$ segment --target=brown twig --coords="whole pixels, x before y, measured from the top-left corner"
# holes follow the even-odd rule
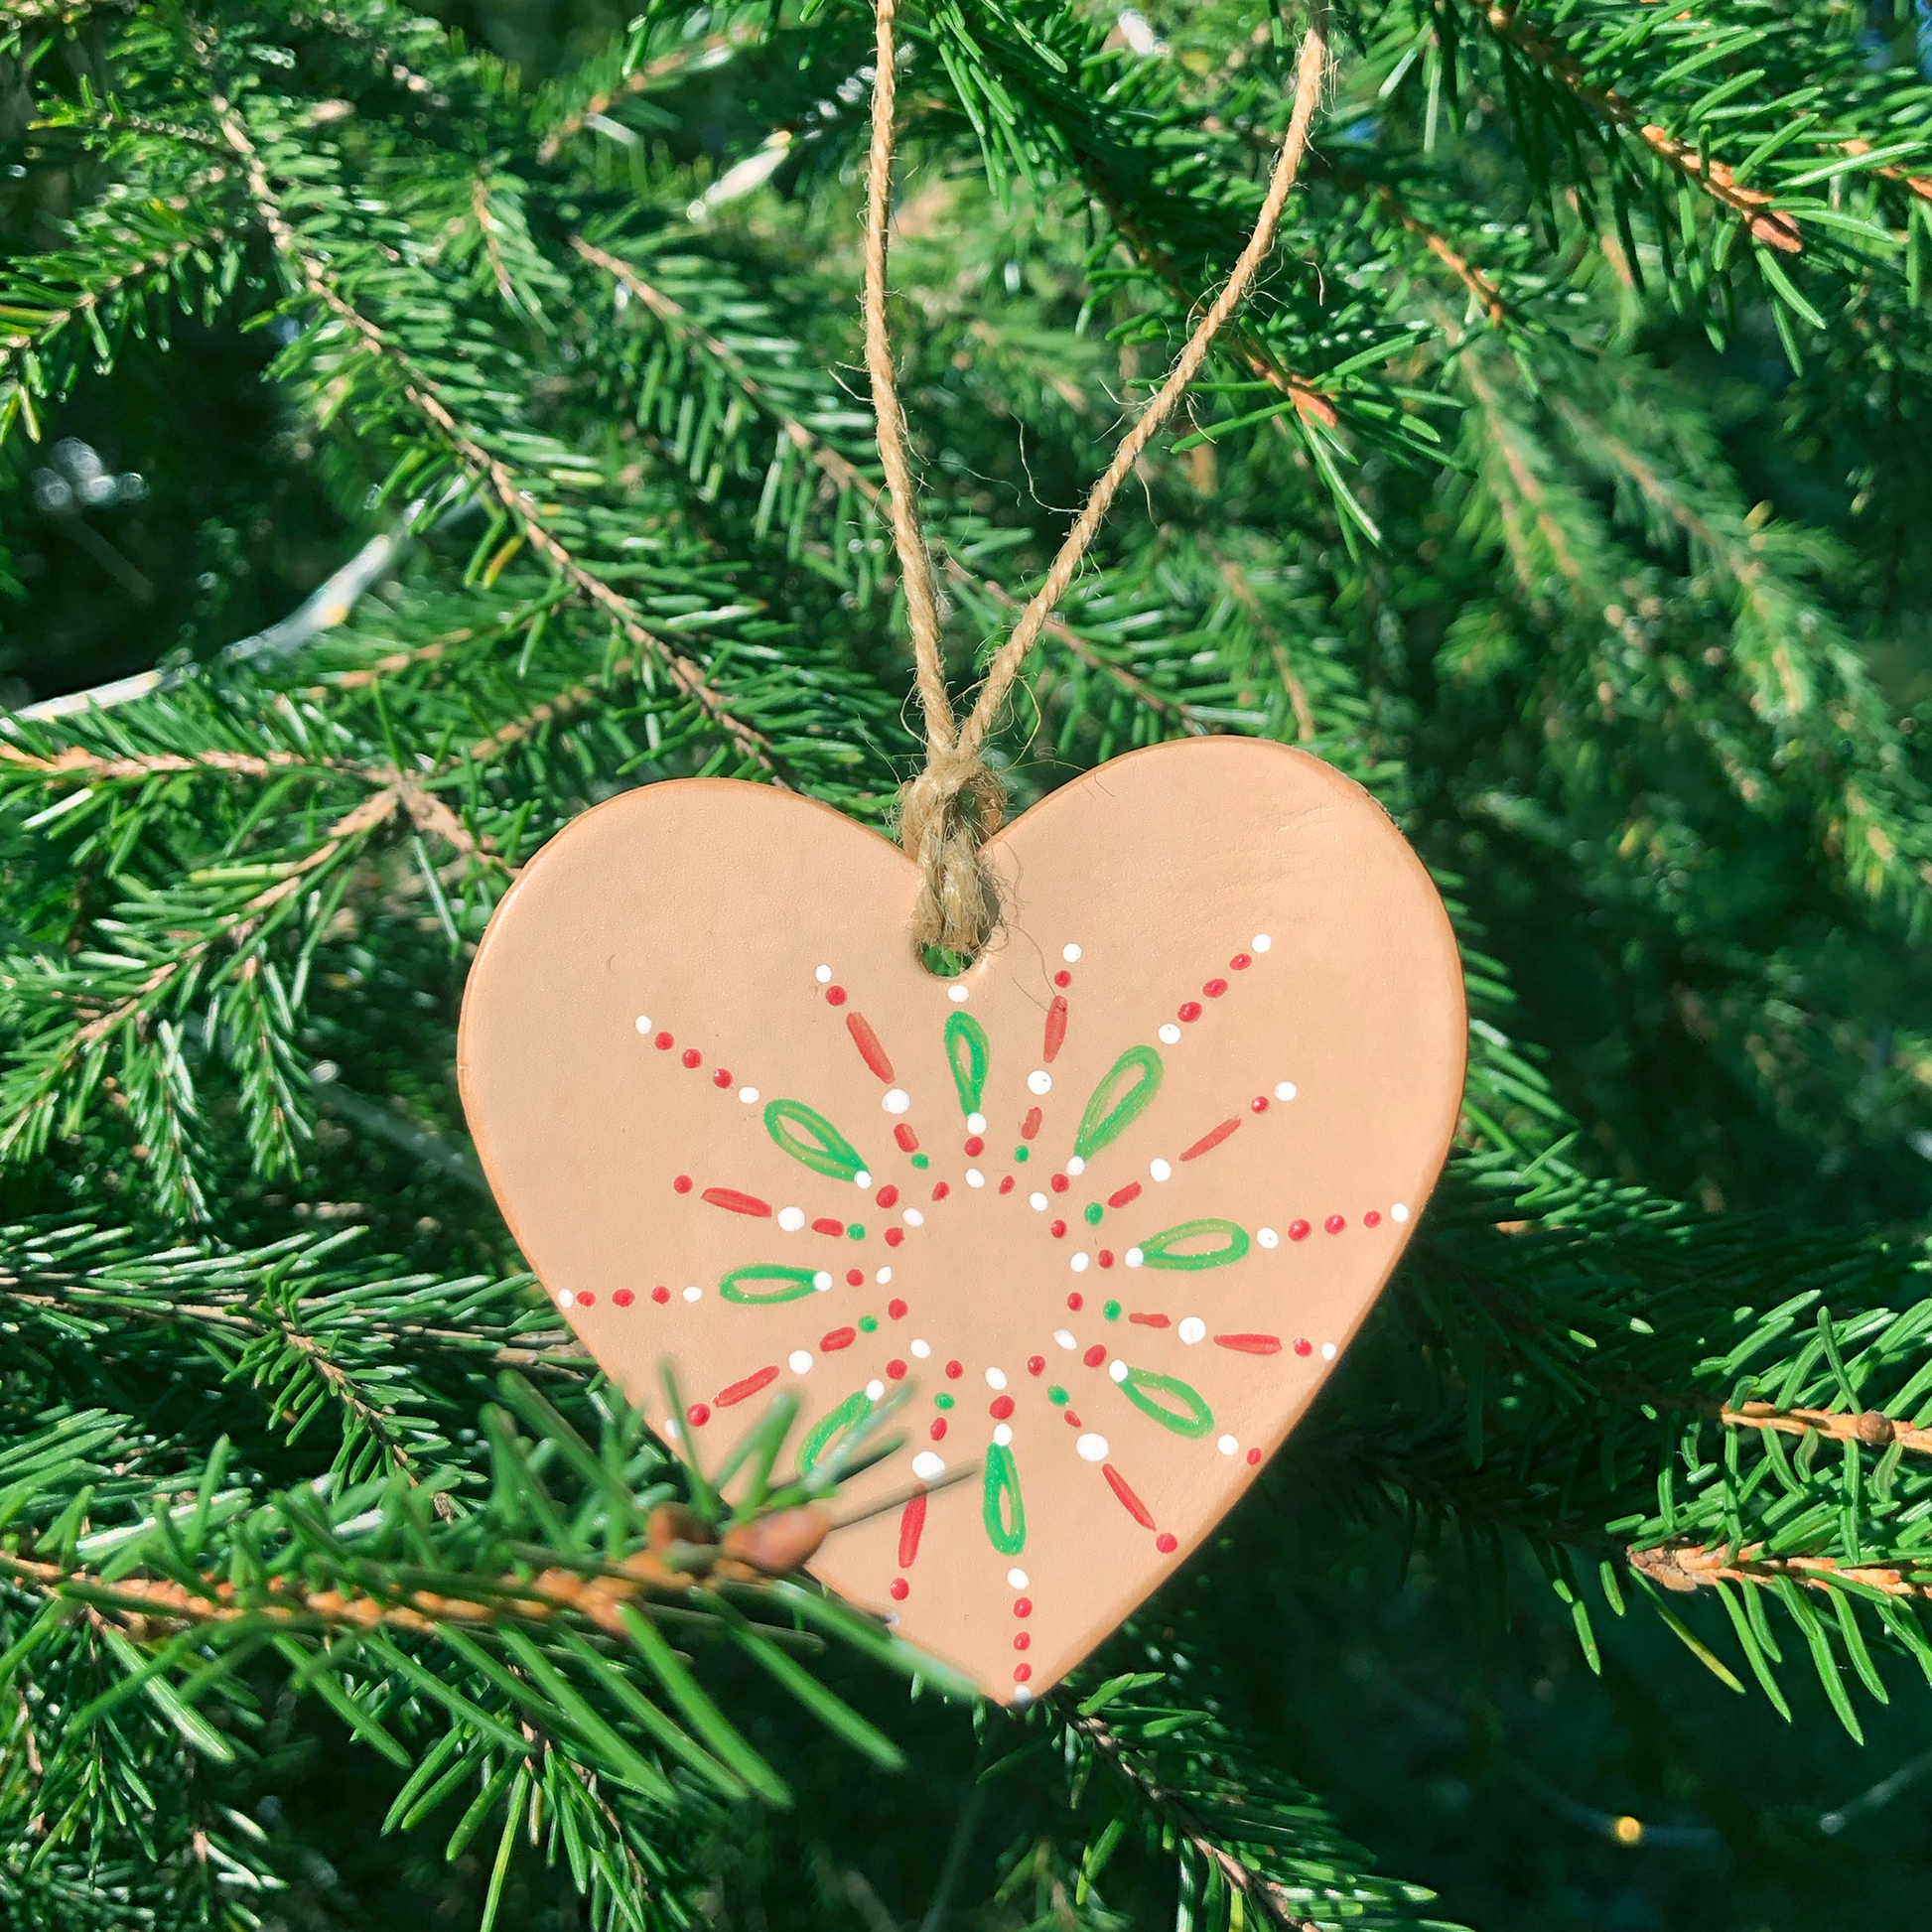
[[[1846,1582],[1899,1599],[1932,1600],[1932,1576],[1918,1563],[1847,1565],[1832,1557],[1767,1556],[1761,1543],[1734,1549],[1728,1546],[1677,1542],[1625,1552],[1631,1567],[1669,1590],[1687,1592],[1727,1582],[1766,1587],[1786,1581],[1824,1591]]]
[[[646,91],[658,82],[710,65],[764,37],[762,24],[746,23],[671,52],[643,64],[624,76],[618,86],[591,97],[582,107],[565,118],[540,144],[537,158],[544,166],[552,162],[566,141],[576,137],[593,118],[606,115],[619,100]]]

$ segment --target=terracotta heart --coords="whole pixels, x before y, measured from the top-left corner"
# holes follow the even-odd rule
[[[1148,748],[1067,783],[990,843],[1007,924],[985,954],[954,982],[928,975],[908,943],[917,875],[897,846],[822,805],[726,779],[662,782],[591,810],[544,847],[495,913],[469,979],[459,1053],[464,1103],[489,1180],[525,1256],[590,1352],[667,1430],[657,1364],[676,1361],[696,1443],[734,1438],[767,1388],[796,1392],[809,1456],[897,1382],[914,1381],[910,1449],[858,1479],[855,1500],[978,1462],[982,1474],[832,1536],[813,1567],[825,1582],[1009,1702],[1055,1682],[1180,1563],[1234,1502],[1309,1404],[1392,1270],[1445,1158],[1458,1107],[1466,1040],[1460,975],[1450,924],[1423,868],[1371,795],[1311,756],[1257,741],[1221,738]]]

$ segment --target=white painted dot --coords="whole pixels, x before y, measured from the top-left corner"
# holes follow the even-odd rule
[[[556,1297],[557,1307],[567,1310],[575,1306],[576,1298],[572,1291],[565,1290],[559,1292]]]
[[[1166,1023],[1159,1029],[1159,1036],[1164,1043],[1171,1045],[1177,1043],[1181,1036],[1180,1029],[1173,1023]]]
[[[1070,1259],[1071,1270],[1076,1273],[1085,1272],[1089,1266],[1090,1258],[1086,1252],[1076,1252]]]
[[[683,1300],[689,1304],[694,1304],[702,1299],[703,1291],[699,1285],[689,1285],[683,1291]]]
[[[1050,1092],[1052,1084],[1051,1076],[1043,1069],[1036,1069],[1029,1074],[1027,1083],[1031,1092],[1036,1096],[1043,1096]]]
[[[1236,1438],[1231,1435],[1224,1434],[1217,1439],[1217,1447],[1220,1452],[1226,1455],[1231,1455],[1237,1452],[1239,1446]]]
[[[997,1367],[988,1367],[985,1372],[985,1378],[987,1385],[997,1391],[1004,1390],[1007,1386],[1007,1378],[1003,1370]]]
[[[948,997],[954,1004],[964,1004],[969,998],[969,991],[964,985],[955,983],[948,990]]]
[[[930,1355],[930,1344],[922,1339],[914,1339],[909,1346],[909,1351],[915,1358],[924,1359]]]
[[[916,1208],[906,1208],[902,1214],[902,1218],[906,1225],[916,1228],[923,1225],[924,1219],[922,1211]]]
[[[677,1440],[681,1437],[682,1431],[679,1423],[674,1417],[665,1421],[662,1431],[665,1437],[671,1440]]]
[[[1139,1246],[1128,1248],[1124,1257],[1125,1265],[1130,1268],[1140,1268],[1144,1261],[1144,1252]]]
[[[969,1133],[973,1135],[982,1135],[986,1132],[987,1120],[983,1113],[975,1112],[968,1115],[966,1123]]]
[[[1109,1445],[1106,1439],[1098,1434],[1088,1433],[1080,1435],[1076,1441],[1076,1451],[1084,1459],[1095,1462],[1104,1460],[1109,1452]]]
[[[861,1188],[869,1188],[872,1183],[872,1177],[869,1172],[861,1169],[853,1176],[854,1184]]]
[[[1157,1182],[1164,1182],[1172,1176],[1173,1169],[1170,1163],[1164,1159],[1157,1158],[1150,1163],[1150,1174]]]
[[[801,1375],[808,1373],[813,1365],[813,1357],[809,1351],[800,1349],[792,1352],[788,1358],[788,1365],[793,1373]]]
[[[1065,1172],[1072,1176],[1078,1176],[1084,1173],[1086,1163],[1082,1157],[1075,1155],[1068,1159],[1065,1166]]]
[[[827,964],[822,964],[816,968],[815,977],[818,983],[822,985],[829,983],[832,977],[832,968]]]
[[[942,1475],[946,1466],[942,1457],[930,1450],[922,1450],[912,1458],[912,1473],[922,1481],[931,1481]]]
[[[1275,1091],[1276,1098],[1282,1101],[1292,1101],[1297,1097],[1298,1089],[1294,1082],[1284,1081],[1277,1084]]]
[[[898,1115],[906,1112],[910,1104],[909,1096],[904,1090],[896,1087],[888,1090],[882,1099],[882,1108],[890,1114]]]
[[[1078,943],[1068,942],[1062,949],[1062,958],[1067,964],[1077,963],[1082,955],[1082,949]]]
[[[1116,1358],[1109,1363],[1108,1371],[1111,1379],[1117,1383],[1124,1383],[1129,1373],[1128,1365],[1122,1359]]]
[[[1009,1425],[1003,1423],[996,1426],[992,1439],[995,1444],[1002,1447],[1010,1447],[1013,1441],[1013,1431]]]
[[[1270,950],[1272,945],[1272,937],[1266,933],[1256,934],[1252,942],[1252,950],[1258,954],[1264,954]]]
[[[652,1029],[651,1019],[645,1015],[638,1015],[635,1020],[634,1024],[636,1032],[641,1035],[648,1035]]]
[[[1010,1587],[1016,1589],[1025,1590],[1030,1587],[1030,1578],[1024,1570],[1015,1568],[1008,1572],[1007,1581]]]
[[[1044,1192],[1035,1191],[1029,1195],[1030,1205],[1036,1211],[1044,1210],[1048,1205],[1048,1197]]]
[[[1265,1249],[1273,1249],[1278,1246],[1280,1237],[1277,1231],[1266,1226],[1257,1229],[1256,1238],[1259,1245]]]
[[[776,1218],[779,1228],[786,1232],[796,1232],[804,1226],[805,1216],[802,1209],[793,1204],[780,1209]]]
[[[1194,1316],[1183,1317],[1178,1325],[1177,1332],[1183,1343],[1190,1345],[1200,1342],[1206,1336],[1206,1324],[1201,1318]]]
[[[880,1285],[890,1285],[893,1279],[893,1270],[889,1265],[878,1270],[875,1276],[876,1283]]]
[[[1062,1328],[1054,1331],[1053,1338],[1058,1345],[1065,1349],[1071,1350],[1077,1347],[1076,1337],[1068,1330]]]
[[[966,1171],[965,1178],[968,1185],[975,1188],[983,1187],[985,1183],[985,1174],[977,1169],[970,1169]]]
[[[1022,1708],[1030,1705],[1034,1698],[1034,1694],[1028,1686],[1020,1685],[1014,1690],[1012,1703],[1017,1708]]]
[[[1321,1355],[1324,1360],[1333,1360],[1337,1352],[1336,1345],[1332,1342],[1324,1342],[1321,1346]]]
[[[833,1277],[829,1271],[820,1270],[814,1273],[812,1281],[814,1289],[819,1292],[829,1291],[833,1285]]]
[[[739,1089],[739,1099],[746,1104],[756,1104],[760,1098],[759,1090],[753,1086],[748,1085]]]
[[[885,1385],[883,1381],[875,1379],[868,1382],[865,1392],[870,1401],[877,1402],[883,1398],[885,1391]]]
[[[1404,1204],[1399,1203],[1392,1206],[1390,1210],[1390,1218],[1397,1223],[1404,1223],[1409,1219],[1410,1209]]]

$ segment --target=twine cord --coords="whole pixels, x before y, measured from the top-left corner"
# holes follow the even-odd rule
[[[914,945],[973,957],[998,922],[998,896],[979,850],[1002,822],[1006,791],[981,756],[987,738],[1041,629],[1069,586],[1122,484],[1198,372],[1218,332],[1242,301],[1271,250],[1281,216],[1300,171],[1325,73],[1328,53],[1325,0],[1318,0],[1302,46],[1290,123],[1253,233],[1231,273],[1148,407],[1124,435],[1035,593],[990,665],[977,700],[963,722],[956,722],[946,684],[929,556],[919,524],[887,325],[886,266],[894,136],[896,0],[875,0],[877,45],[868,186],[864,304],[865,344],[895,543],[906,600],[926,741],[926,766],[902,789],[899,840],[922,876],[914,922]]]

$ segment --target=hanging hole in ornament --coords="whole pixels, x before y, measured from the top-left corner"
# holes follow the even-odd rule
[[[972,956],[934,944],[917,948],[919,960],[927,972],[937,978],[954,980],[963,975],[973,962]]]

